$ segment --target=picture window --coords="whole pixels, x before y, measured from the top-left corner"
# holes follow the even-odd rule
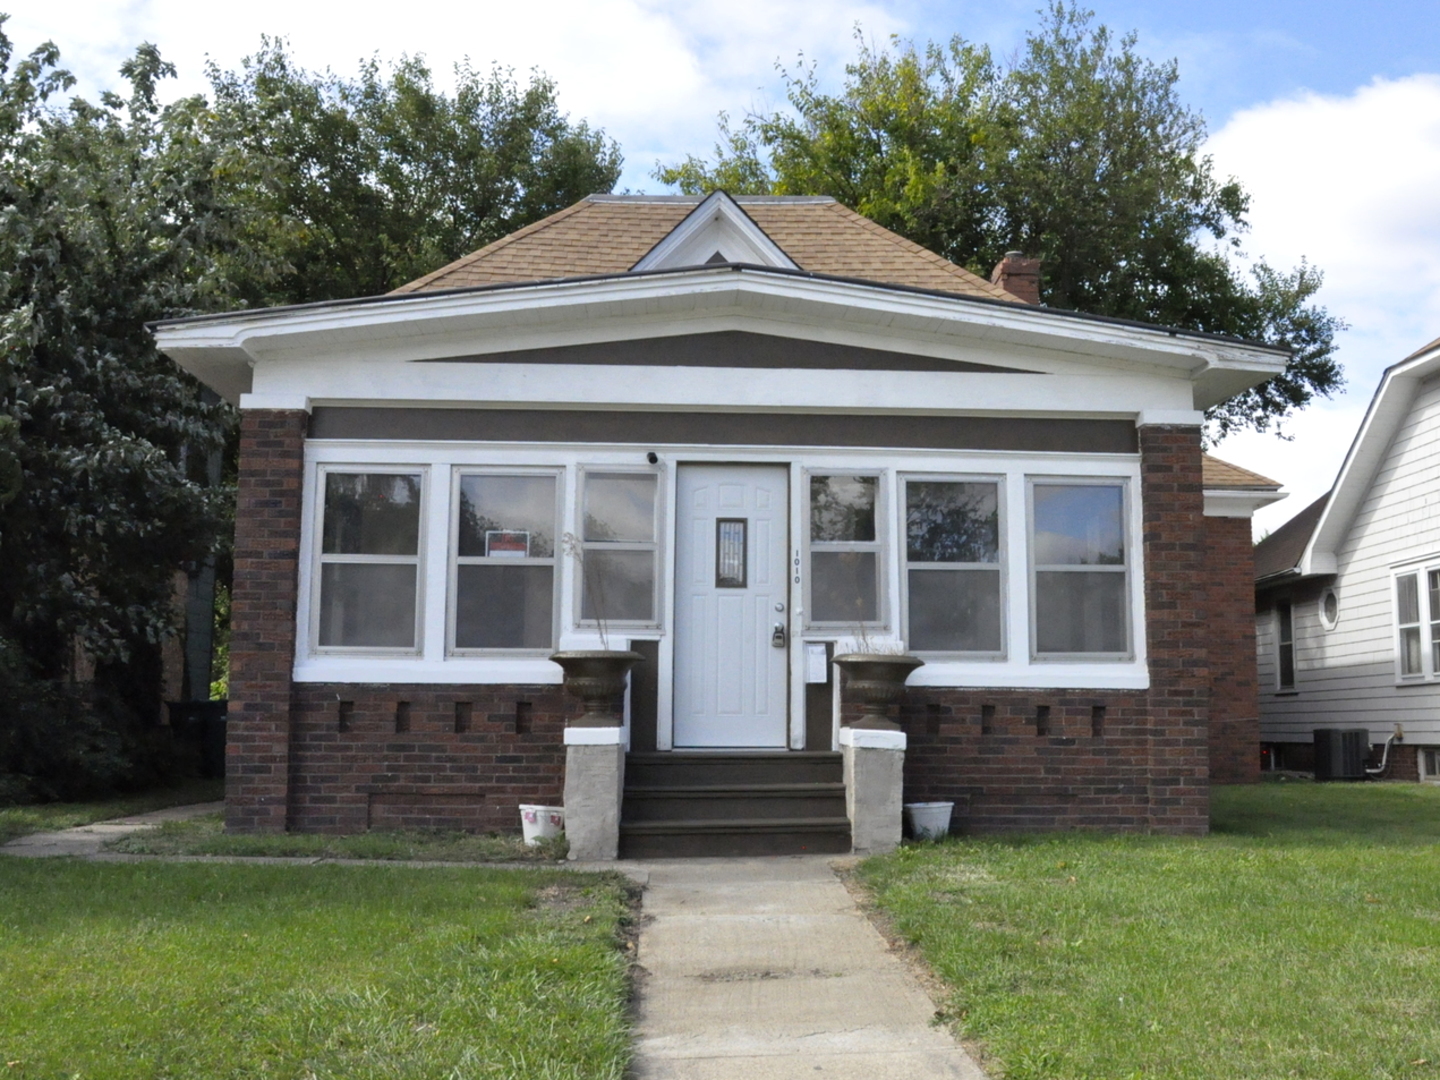
[[[1126,490],[1122,483],[1064,483],[1036,481],[1031,488],[1032,632],[1035,654],[1041,657],[1080,655],[1124,656],[1130,651],[1128,565],[1126,534]]]

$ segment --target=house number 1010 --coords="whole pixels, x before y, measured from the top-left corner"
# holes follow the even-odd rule
[[[793,560],[794,575],[793,576],[793,583],[798,585],[800,582],[800,567],[801,561],[799,549],[796,549]]]

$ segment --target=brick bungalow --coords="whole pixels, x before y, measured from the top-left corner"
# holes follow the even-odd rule
[[[829,657],[856,648],[907,650],[922,658],[901,711],[905,800],[956,800],[956,827],[983,830],[1089,827],[1199,833],[1207,828],[1209,781],[1252,779],[1258,758],[1250,512],[1279,496],[1274,483],[1201,454],[1202,410],[1282,370],[1285,352],[1226,338],[1039,307],[1036,262],[1011,254],[988,282],[825,198],[706,197],[593,196],[385,296],[169,321],[154,327],[161,349],[243,410],[233,616],[227,828],[345,832],[407,825],[514,830],[517,802],[559,802],[565,777],[565,723],[579,708],[564,696],[553,650],[627,646],[643,654],[626,693],[623,851],[839,850],[850,844],[836,753],[848,715]]]

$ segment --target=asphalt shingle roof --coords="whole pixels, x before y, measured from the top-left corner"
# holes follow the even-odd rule
[[[700,198],[625,196],[592,196],[395,290],[399,294],[510,283],[625,273],[699,205]],[[741,198],[735,199],[755,223],[804,271],[976,297],[1022,302],[995,284],[890,231],[833,200],[817,198]]]

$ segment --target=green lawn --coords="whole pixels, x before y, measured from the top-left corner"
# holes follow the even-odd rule
[[[1192,839],[1073,834],[1004,839],[972,838],[909,847],[863,864],[860,872],[898,932],[913,942],[952,991],[945,1008],[961,1037],[981,1043],[993,1073],[1014,1080],[1166,1078],[1343,1078],[1440,1077],[1440,788],[1411,785],[1324,785],[1293,783],[1215,789],[1212,836]]]
[[[207,864],[112,864],[0,858],[0,1076],[92,1080],[206,1080],[265,1076],[279,1080],[621,1077],[628,1059],[626,954],[619,939],[628,888],[621,879],[559,871]]]
[[[567,848],[563,838],[549,838],[530,848],[517,836],[435,831],[386,832],[378,831],[342,836],[291,833],[233,835],[224,833],[222,815],[216,814],[181,822],[167,822],[154,829],[119,838],[106,844],[109,850],[132,854],[167,855],[275,856],[395,860],[425,860],[455,862],[553,862],[564,857]]]
[[[223,799],[223,780],[195,780],[173,788],[85,803],[58,803],[0,807],[0,845],[20,836],[36,832],[62,829],[173,806],[216,801]]]

